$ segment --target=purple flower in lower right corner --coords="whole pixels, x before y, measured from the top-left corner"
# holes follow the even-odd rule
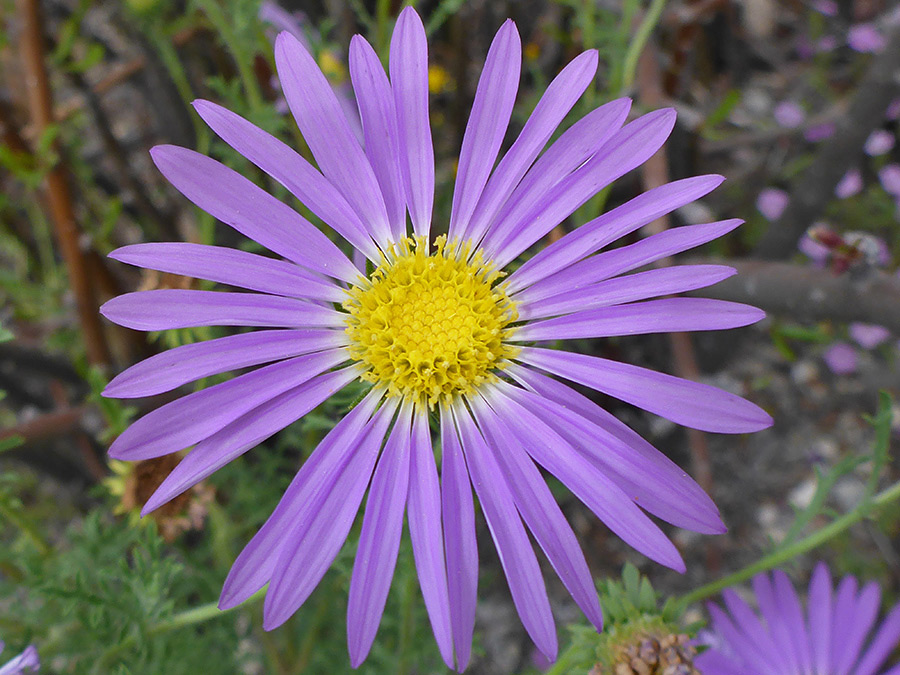
[[[3,666],[0,666],[0,675],[19,675],[26,672],[37,672],[40,667],[40,664],[36,648],[30,644],[25,650]],[[0,639],[0,653],[4,650],[5,644]]]
[[[727,612],[711,602],[709,606],[713,626],[706,642],[713,645],[695,659],[695,666],[705,675],[797,675],[803,673],[818,675],[900,675],[900,663],[886,666],[886,662],[900,645],[900,604],[896,605],[879,624],[878,617],[881,595],[878,585],[872,581],[860,589],[856,577],[846,576],[834,587],[827,565],[818,563],[809,586],[806,614],[788,576],[780,570],[755,576],[751,582],[759,609],[759,615],[731,588],[722,592]]]

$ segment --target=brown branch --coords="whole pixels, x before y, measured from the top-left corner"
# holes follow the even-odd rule
[[[810,225],[818,218],[833,195],[836,185],[858,157],[866,139],[883,122],[885,109],[900,92],[900,26],[896,26],[890,34],[885,49],[875,58],[844,116],[838,121],[836,130],[830,142],[822,144],[812,164],[792,185],[790,202],[779,219],[770,226],[754,251],[756,257],[768,259],[783,259],[792,255],[799,240]]]
[[[32,443],[62,436],[66,436],[82,429],[81,422],[87,410],[84,406],[80,406],[44,414],[32,420],[0,431],[0,441],[15,437],[21,437],[26,444]]]
[[[87,274],[83,255],[79,243],[80,232],[75,217],[71,196],[65,174],[61,166],[57,166],[49,171],[45,179],[47,194],[56,236],[65,263],[77,306],[77,310],[89,362],[93,364],[102,365],[109,363],[108,350],[97,310],[97,304],[93,289]],[[27,93],[31,117],[38,137],[42,136],[53,123],[52,97],[44,59],[42,19],[38,0],[17,0],[18,13],[24,23],[20,45],[22,62],[26,73]]]
[[[808,321],[827,320],[879,324],[900,335],[900,278],[881,272],[869,272],[863,279],[855,278],[853,273],[837,276],[828,270],[788,263],[744,259],[720,261],[737,268],[738,274],[714,286],[693,293],[700,296],[743,302],[755,305],[773,314]],[[706,259],[693,259],[689,262],[711,262]]]

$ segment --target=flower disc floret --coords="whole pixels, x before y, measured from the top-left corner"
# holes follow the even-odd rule
[[[350,289],[344,307],[349,313],[347,320],[351,356],[366,367],[365,380],[388,387],[388,394],[426,402],[432,406],[442,399],[449,402],[456,395],[470,393],[479,385],[496,377],[494,371],[502,369],[506,360],[515,356],[518,349],[503,342],[517,316],[514,305],[497,282],[501,275],[485,262],[480,251],[470,258],[470,245],[446,246],[446,237],[438,237],[435,252],[430,254],[424,238],[405,239],[388,253],[371,276]]]

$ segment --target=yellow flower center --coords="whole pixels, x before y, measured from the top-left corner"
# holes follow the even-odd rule
[[[348,290],[349,299],[343,305],[348,312],[347,329],[351,357],[367,367],[362,379],[388,387],[388,395],[402,396],[415,401],[427,401],[431,407],[442,399],[449,402],[456,395],[470,393],[479,385],[496,377],[493,371],[504,368],[506,360],[518,353],[518,348],[503,343],[517,317],[514,304],[496,282],[502,275],[484,262],[480,251],[469,261],[470,246],[446,246],[446,237],[438,237],[435,250],[430,256],[424,239],[405,239],[388,252],[373,274]]]

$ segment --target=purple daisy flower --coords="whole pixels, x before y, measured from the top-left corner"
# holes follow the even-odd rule
[[[33,645],[29,645],[23,652],[4,665],[0,667],[0,675],[19,675],[26,672],[37,672],[40,667],[39,657],[36,649]],[[0,639],[0,653],[4,650],[5,646],[4,642]]]
[[[818,563],[809,586],[806,617],[797,595],[786,574],[779,570],[754,576],[752,583],[761,617],[731,588],[722,592],[727,612],[713,603],[708,606],[712,619],[711,648],[695,658],[695,666],[706,675],[794,675],[798,673],[861,675],[900,675],[900,664],[879,671],[900,642],[900,605],[895,606],[876,628],[881,589],[873,582],[860,589],[854,576],[846,576],[834,589],[828,567],[823,563]]]
[[[405,512],[426,608],[443,660],[462,671],[469,660],[477,591],[474,486],[523,624],[539,649],[552,660],[558,649],[553,617],[529,530],[587,617],[600,630],[601,610],[585,557],[538,467],[556,476],[623,540],[661,564],[683,571],[685,565],[673,544],[647,514],[704,534],[726,530],[712,501],[682,470],[609,413],[555,378],[576,382],[692,428],[740,434],[768,427],[772,419],[756,406],[729,392],[607,359],[534,345],[561,340],[745,326],[764,316],[759,309],[719,300],[659,297],[708,286],[735,273],[721,265],[692,265],[624,274],[721,236],[741,224],[732,220],[680,227],[613,250],[599,249],[713,190],[724,179],[711,175],[681,180],[654,189],[578,228],[506,275],[500,272],[607,184],[640,165],[660,148],[675,123],[673,110],[656,111],[625,124],[631,101],[615,100],[589,113],[541,152],[595,75],[598,57],[593,49],[577,57],[553,80],[515,142],[494,167],[516,99],[522,48],[514,22],[503,24],[490,47],[461,149],[447,236],[431,237],[435,172],[428,113],[427,44],[420,17],[409,7],[400,14],[392,37],[388,76],[368,41],[355,36],[348,61],[363,127],[364,145],[357,142],[328,83],[307,51],[287,32],[276,42],[276,63],[287,101],[318,165],[318,170],[280,141],[212,102],[198,101],[195,109],[222,139],[286,187],[374,268],[368,275],[304,217],[219,162],[188,149],[162,145],[151,152],[158,169],[192,202],[284,259],[211,246],[180,243],[128,245],[110,255],[129,264],[206,279],[252,291],[153,290],[123,295],[103,305],[103,315],[123,326],[150,331],[210,324],[267,328],[177,348],[145,360],[114,378],[104,394],[123,398],[153,395],[230,369],[269,364],[165,405],[134,423],[110,447],[112,457],[136,461],[194,447],[145,505],[151,511],[290,424],[356,379],[371,387],[363,399],[337,424],[303,465],[271,517],[240,554],[225,583],[219,606],[233,608],[267,584],[264,628],[275,628],[295,613],[323,577],[345,540],[369,488],[349,593],[348,640],[352,665],[363,662],[376,635],[395,565]],[[431,411],[439,416],[441,471],[439,479],[428,420]]]

